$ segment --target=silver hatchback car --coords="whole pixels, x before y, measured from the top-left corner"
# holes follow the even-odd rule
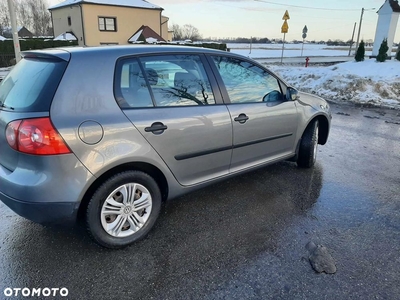
[[[162,202],[231,176],[283,160],[293,160],[300,167],[312,167],[315,163],[318,144],[326,144],[329,135],[331,116],[329,105],[321,98],[299,92],[261,65],[245,57],[221,51],[181,46],[117,46],[93,48],[72,48],[25,52],[22,59],[0,84],[0,199],[19,215],[38,223],[64,223],[76,220],[78,216],[84,215],[89,232],[100,245],[111,248],[124,247],[145,236],[153,226],[158,216]]]

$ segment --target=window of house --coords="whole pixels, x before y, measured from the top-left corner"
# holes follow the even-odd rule
[[[247,61],[241,60],[234,58],[213,56],[213,60],[222,78],[229,96],[231,103],[266,102],[284,101],[284,98],[278,80],[273,75],[253,64]]]
[[[71,18],[72,17],[69,17],[67,18],[68,26],[71,26],[72,23]]]
[[[117,31],[116,22],[116,18],[112,17],[100,17],[98,18],[99,26],[99,30],[102,31]]]

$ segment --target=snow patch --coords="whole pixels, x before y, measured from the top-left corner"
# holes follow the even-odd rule
[[[372,59],[361,62],[347,62],[327,67],[296,67],[272,65],[268,67],[283,78],[291,85],[303,91],[315,94],[333,102],[348,102],[400,108],[400,62],[395,60],[379,63]]]

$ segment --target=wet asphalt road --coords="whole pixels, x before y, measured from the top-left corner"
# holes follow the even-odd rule
[[[294,163],[283,162],[226,181],[167,203],[155,228],[146,239],[124,250],[114,251],[103,249],[94,244],[83,229],[48,228],[29,222],[16,215],[0,203],[0,299],[5,299],[3,292],[6,287],[66,287],[69,291],[68,299],[400,299],[400,123],[400,112],[375,109],[367,110],[359,108],[333,106],[333,124],[328,144],[319,148],[317,166],[311,170],[298,169]],[[336,263],[337,273],[333,275],[315,273],[308,262],[308,253],[304,246],[310,241],[326,246]]]

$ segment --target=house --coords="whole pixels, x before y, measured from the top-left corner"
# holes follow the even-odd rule
[[[17,26],[18,36],[21,38],[33,38],[33,33],[26,28],[25,26],[19,26],[18,28]],[[11,38],[12,36],[12,28],[10,27],[4,27],[3,30],[3,35],[6,37]]]
[[[168,40],[168,18],[162,15],[163,8],[142,0],[67,0],[49,8],[52,20],[55,37],[65,33],[69,32],[77,37],[79,45],[95,46],[109,44],[128,44],[131,37],[143,26],[147,26],[164,40]]]

